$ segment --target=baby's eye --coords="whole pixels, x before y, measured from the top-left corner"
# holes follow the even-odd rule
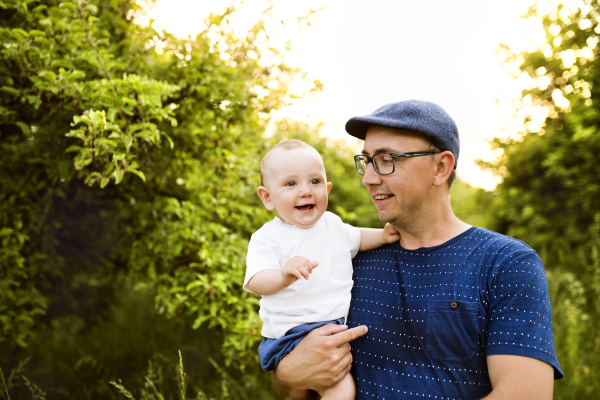
[[[312,179],[311,181],[312,182],[310,183],[315,185],[320,183],[321,182],[320,180],[315,178],[316,179]]]
[[[285,186],[296,186],[296,182],[292,181],[290,181],[286,183]]]

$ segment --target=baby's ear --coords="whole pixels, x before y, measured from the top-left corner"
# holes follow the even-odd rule
[[[327,194],[329,194],[331,190],[332,186],[332,184],[333,183],[329,182],[327,184]]]
[[[274,206],[271,200],[270,194],[268,189],[267,188],[263,186],[258,186],[257,191],[258,195],[267,209],[268,210],[274,210]]]

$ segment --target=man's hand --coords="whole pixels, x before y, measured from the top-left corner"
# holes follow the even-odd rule
[[[343,379],[350,370],[352,365],[352,359],[349,342],[367,333],[368,329],[365,325],[350,329],[345,326],[328,324],[309,333],[288,356],[282,359],[277,368],[272,374],[272,381],[274,388],[278,395],[285,399],[310,399],[312,395],[310,390],[323,390],[333,386]]]
[[[309,276],[313,269],[319,265],[318,261],[310,261],[305,257],[297,256],[290,259],[281,270],[282,276],[282,281],[284,286],[289,286],[298,280],[303,278],[307,280],[309,279]]]
[[[384,226],[383,233],[385,242],[389,244],[398,242],[400,239],[400,234],[398,230],[392,225],[388,223],[386,223],[385,228]]]

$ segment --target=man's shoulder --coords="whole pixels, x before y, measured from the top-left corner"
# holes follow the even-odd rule
[[[393,243],[391,244],[387,244],[373,250],[359,251],[356,257],[352,260],[356,261],[365,260],[385,260],[391,258],[395,258],[395,255],[398,249],[398,243]]]
[[[536,253],[531,247],[521,240],[483,228],[477,227],[473,227],[470,234],[466,239],[477,242],[481,242],[480,246],[487,249],[488,252],[493,253],[522,253],[529,252]]]

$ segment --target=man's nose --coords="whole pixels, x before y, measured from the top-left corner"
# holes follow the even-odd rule
[[[365,173],[362,179],[362,184],[367,187],[370,186],[374,185],[378,185],[382,183],[381,177],[375,170],[372,163],[368,163],[366,167]]]

